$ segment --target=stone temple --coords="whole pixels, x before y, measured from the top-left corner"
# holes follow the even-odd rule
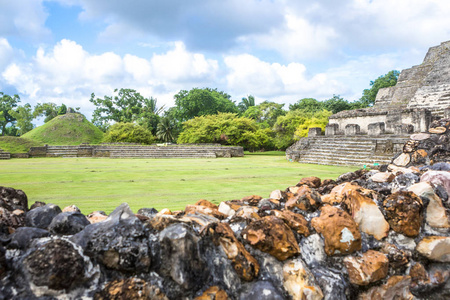
[[[289,160],[309,163],[339,165],[364,165],[381,164],[389,162],[393,154],[400,151],[404,143],[408,139],[410,134],[428,131],[431,122],[440,118],[450,116],[450,40],[429,49],[422,64],[406,69],[401,72],[396,85],[392,87],[380,89],[373,107],[340,112],[329,117],[329,122],[325,130],[325,136],[322,136],[319,128],[311,128],[307,138],[302,139],[287,149],[286,155]]]

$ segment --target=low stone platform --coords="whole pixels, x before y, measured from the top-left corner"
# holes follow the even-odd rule
[[[121,158],[205,158],[228,157],[244,157],[243,147],[233,147],[218,145],[209,145],[163,145],[159,146],[153,145],[90,145],[68,146],[56,146],[32,147],[28,153],[30,157],[98,157]]]
[[[369,166],[375,164],[387,164],[391,161],[393,154],[402,151],[403,144],[408,140],[409,136],[393,135],[387,135],[379,137],[362,136],[319,136],[304,138],[294,144],[286,150],[286,159],[303,163],[308,163],[330,165],[354,165],[361,166],[365,165]]]
[[[0,150],[0,159],[10,159],[11,157],[10,153],[8,152],[6,152],[1,149]]]

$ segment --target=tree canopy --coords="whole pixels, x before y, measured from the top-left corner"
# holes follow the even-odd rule
[[[105,134],[103,141],[111,143],[112,142],[125,142],[129,143],[150,144],[154,143],[154,138],[151,132],[145,128],[137,124],[133,123],[127,123],[119,122],[112,125]]]
[[[377,93],[378,93],[379,89],[394,86],[396,85],[400,72],[396,70],[393,70],[384,75],[379,77],[370,83],[371,89],[365,89],[362,96],[360,100],[365,107],[374,105]]]

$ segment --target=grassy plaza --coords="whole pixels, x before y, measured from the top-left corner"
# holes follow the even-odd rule
[[[287,161],[283,152],[267,152],[263,154],[247,154],[242,158],[194,159],[116,159],[94,158],[48,158],[14,159],[0,161],[0,185],[23,190],[27,194],[29,205],[37,201],[57,204],[62,208],[75,203],[85,215],[95,210],[102,210],[108,213],[123,202],[127,202],[134,212],[143,207],[153,207],[159,210],[165,208],[173,210],[183,209],[188,204],[192,204],[201,199],[206,199],[214,203],[235,199],[254,194],[267,198],[272,190],[286,188],[297,183],[303,177],[316,176],[322,179],[334,179],[343,173],[355,170],[355,167],[343,167],[303,164]]]

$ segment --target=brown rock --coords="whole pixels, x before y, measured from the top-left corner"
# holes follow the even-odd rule
[[[346,267],[349,275],[350,282],[354,284],[361,285],[367,285],[370,283],[375,282],[382,279],[386,277],[388,272],[389,262],[388,258],[383,253],[373,250],[369,250],[363,254],[362,257],[345,257],[344,262]]]
[[[248,203],[248,205],[255,206],[257,206],[260,200],[262,200],[262,197],[257,195],[250,195],[252,196],[247,196],[241,199],[244,203]]]
[[[251,255],[237,239],[229,225],[226,223],[219,223],[211,225],[209,230],[212,235],[213,233],[213,240],[215,245],[220,245],[228,257],[232,262],[233,267],[240,278],[247,281],[251,281],[258,276],[259,270],[260,268],[258,263],[255,258]]]
[[[390,172],[378,172],[371,176],[370,179],[374,182],[380,182],[378,183],[388,182],[388,183],[393,181],[395,177],[395,175]]]
[[[253,206],[240,206],[236,211],[235,216],[247,219],[254,220],[260,219],[260,217],[258,214],[258,208]]]
[[[369,198],[375,200],[379,197],[375,191],[367,189],[361,187],[355,183],[355,184],[349,182],[345,182],[334,187],[328,195],[322,196],[322,202],[327,203],[331,205],[335,205],[343,203],[348,207],[351,206],[349,202],[344,201],[347,200],[349,191],[356,191],[360,194]]]
[[[389,265],[394,269],[405,265],[409,262],[409,255],[404,251],[398,248],[396,245],[388,243],[384,243],[380,251],[386,255],[389,261]]]
[[[194,205],[207,207],[212,209],[217,210],[218,208],[218,206],[214,204],[207,200],[203,199],[202,199],[198,201],[194,204]]]
[[[307,186],[304,185],[297,188],[295,193],[288,196],[289,197],[286,203],[285,208],[291,210],[295,208],[306,211],[315,211],[320,207],[321,203],[321,197],[319,193]]]
[[[6,187],[0,186],[0,208],[5,208],[6,210],[13,211],[17,209],[27,212],[28,210],[28,200],[26,195],[22,190]]]
[[[288,210],[278,211],[280,210],[273,210],[274,215],[278,218],[282,219],[291,229],[297,232],[297,233],[306,237],[310,234],[308,227],[308,223],[305,218],[301,215],[290,211]]]
[[[422,255],[431,260],[435,261],[446,262],[450,262],[450,237],[436,236],[427,236],[422,239],[417,245],[416,250]]]
[[[403,148],[403,152],[408,153],[409,153],[413,152],[416,148],[418,146],[419,142],[414,140],[410,140],[405,143]]]
[[[431,186],[428,182],[420,182],[409,187],[408,190],[414,192],[418,196],[422,198],[428,199],[429,203],[426,209],[426,221],[431,227],[440,228],[450,228],[449,218],[441,200],[436,194]]]
[[[323,293],[320,287],[316,283],[315,279],[313,275],[306,265],[301,259],[297,258],[298,259],[293,259],[286,262],[283,267],[283,285],[286,290],[293,299],[318,300],[323,299]]]
[[[428,154],[425,150],[421,149],[417,149],[419,150],[413,152],[411,156],[411,161],[412,163],[417,165],[418,164],[425,164],[426,162],[426,158],[428,155]]]
[[[280,190],[276,190],[272,191],[269,197],[271,199],[279,200],[283,199],[283,192]]]
[[[410,191],[400,191],[390,195],[384,200],[383,205],[386,215],[386,217],[392,229],[397,232],[405,235],[409,237],[414,237],[418,235],[420,231],[423,216],[422,214],[423,204],[420,198]]]
[[[321,185],[321,179],[317,177],[313,176],[309,177],[306,177],[301,179],[299,183],[296,185],[299,186],[306,185],[311,188],[319,188]]]
[[[216,218],[220,220],[224,219],[228,216],[224,214],[220,212],[219,213],[218,207],[214,205],[214,207],[209,206],[197,205],[187,205],[185,209],[185,214],[191,214],[200,213],[202,214],[211,216]]]
[[[321,208],[321,216],[311,219],[311,224],[317,232],[323,235],[325,244],[325,253],[330,256],[336,254],[349,254],[361,249],[361,235],[359,231],[358,226],[351,216],[343,210],[336,207],[326,205]]]
[[[229,205],[225,202],[221,202],[218,208],[218,211],[221,213],[226,215],[230,217],[234,215],[237,212],[233,209],[232,209],[230,205]]]
[[[14,232],[17,228],[25,226],[25,212],[22,210],[17,209],[13,211],[10,211],[3,207],[0,207],[0,229],[0,233],[4,233],[10,234]],[[1,232],[3,230],[2,229],[7,232]]]
[[[409,154],[407,153],[403,153],[398,156],[398,157],[393,160],[393,164],[398,166],[402,166],[403,167],[409,164],[411,159]]]
[[[436,128],[431,128],[428,130],[430,133],[437,134],[441,134],[446,132],[448,130],[444,127],[434,127]]]
[[[242,231],[242,236],[249,244],[262,251],[270,254],[279,260],[282,261],[299,253],[300,250],[296,240],[291,230],[283,221],[276,217],[272,216],[267,216],[252,222]]]
[[[196,300],[227,300],[228,298],[228,296],[226,292],[218,287],[219,286],[213,286],[209,288],[201,295],[193,299]]]
[[[386,283],[380,286],[373,287],[366,292],[359,295],[358,299],[361,300],[411,300],[416,298],[411,292],[409,288],[411,281],[411,276],[393,276],[388,279]]]
[[[173,214],[169,209],[165,208],[163,209],[156,214],[157,216],[160,215],[173,215]]]
[[[101,292],[95,294],[94,299],[97,300],[118,300],[129,299],[150,300],[148,299],[157,300],[168,300],[168,298],[157,288],[144,281],[143,279],[131,277],[132,278],[114,280],[106,285]]]
[[[104,212],[96,211],[94,211],[86,216],[90,223],[92,224],[96,223],[101,222],[107,219],[108,217]]]
[[[428,272],[423,265],[418,262],[411,267],[410,271],[411,281],[410,288],[413,292],[420,293],[425,293],[425,297],[427,292],[443,286],[447,282],[450,277],[450,270],[445,266],[432,266]]]
[[[64,212],[76,212],[81,213],[81,210],[75,205],[71,205],[66,207],[61,211]]]

